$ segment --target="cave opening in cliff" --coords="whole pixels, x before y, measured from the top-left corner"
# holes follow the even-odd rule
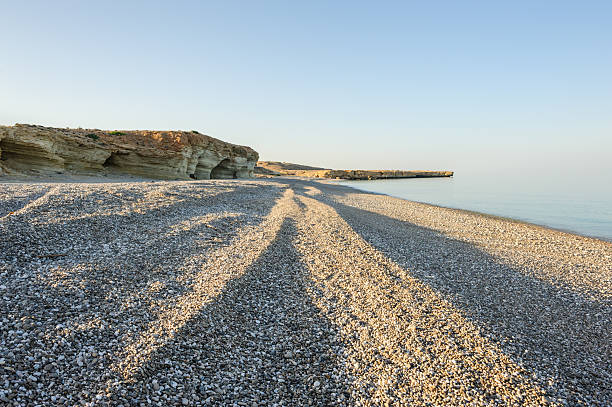
[[[228,179],[237,178],[236,172],[231,166],[231,161],[228,159],[224,159],[216,166],[211,170],[210,177],[212,179]]]
[[[116,166],[115,161],[115,155],[114,153],[110,153],[112,154],[104,161],[103,166],[105,168],[110,168]]]

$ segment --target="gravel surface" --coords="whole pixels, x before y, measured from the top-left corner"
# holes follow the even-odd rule
[[[0,405],[160,405],[287,405],[569,405],[612,405],[612,243],[498,218],[420,204],[323,182],[282,179],[243,181],[72,183],[0,183]]]

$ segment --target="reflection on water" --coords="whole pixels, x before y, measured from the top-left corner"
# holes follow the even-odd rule
[[[401,198],[443,206],[470,210],[512,218],[586,235],[612,240],[612,189],[604,178],[600,180],[580,178],[519,178],[458,175],[452,178],[374,180],[372,181],[344,181],[342,184],[368,191],[382,193]]]

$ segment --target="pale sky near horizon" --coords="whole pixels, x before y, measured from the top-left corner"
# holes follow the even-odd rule
[[[496,172],[612,173],[612,1],[415,2],[302,1],[186,2],[4,1],[0,0],[0,124],[31,123],[50,126],[113,129],[170,129],[197,130],[226,141],[252,146],[265,159],[341,168],[450,169],[459,173]]]

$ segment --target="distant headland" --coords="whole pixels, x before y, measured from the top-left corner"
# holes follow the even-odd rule
[[[261,176],[297,176],[315,178],[342,179],[349,180],[368,180],[398,178],[419,178],[442,177],[453,177],[454,171],[422,171],[418,170],[414,171],[398,170],[339,170],[301,165],[291,163],[271,161],[258,161],[255,170],[255,174]]]

